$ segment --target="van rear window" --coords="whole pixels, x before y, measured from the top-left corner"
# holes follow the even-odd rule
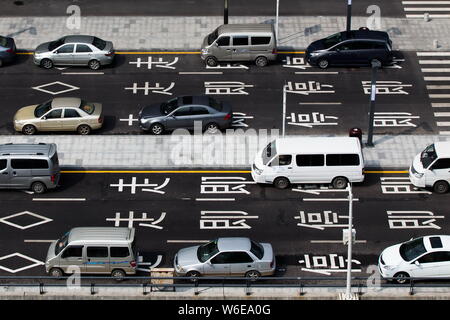
[[[111,258],[122,258],[130,256],[129,250],[128,247],[110,247],[110,254]]]
[[[7,160],[5,159],[1,159],[0,162],[0,170],[2,170],[6,168],[7,166]]]
[[[11,162],[11,167],[15,169],[47,169],[49,168],[48,161],[43,159],[12,159]]]
[[[298,155],[296,156],[296,160],[297,166],[303,167],[306,166],[323,166],[324,164],[324,155],[320,154],[319,155],[315,154],[316,155]]]
[[[108,257],[108,248],[106,247],[88,247],[87,250],[87,256],[90,257],[97,257],[101,258]]]
[[[359,155],[357,154],[330,154],[326,156],[326,165],[329,166],[358,166],[360,163]]]
[[[254,45],[268,45],[270,43],[271,37],[251,37],[251,44]]]

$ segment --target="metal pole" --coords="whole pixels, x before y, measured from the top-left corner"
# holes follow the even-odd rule
[[[283,114],[282,131],[282,137],[286,136],[285,135],[285,129],[286,111],[286,85],[284,85],[283,88]]]
[[[276,25],[275,29],[276,41],[276,46],[278,46],[278,34],[279,18],[279,0],[277,0],[276,3]]]
[[[351,277],[352,255],[352,244],[353,240],[352,233],[352,206],[353,198],[351,186],[350,182],[349,182],[347,187],[349,194],[348,198],[349,200],[349,213],[348,234],[348,244],[347,265],[347,274],[346,293],[346,297],[347,299],[351,299]]]
[[[347,25],[346,30],[348,33],[351,29],[351,12],[352,4],[352,0],[348,0],[347,11]]]
[[[228,0],[224,0],[224,24],[228,24]]]
[[[366,146],[371,147],[373,147],[373,133],[374,111],[375,107],[376,91],[376,78],[377,70],[381,65],[382,64],[378,61],[373,61],[372,64],[372,69],[371,90],[370,98],[369,115],[369,120],[368,139],[366,145]]]

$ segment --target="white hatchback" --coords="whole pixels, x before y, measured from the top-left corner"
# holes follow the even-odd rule
[[[406,242],[388,247],[381,253],[378,264],[379,270],[383,278],[395,278],[396,283],[405,283],[410,277],[415,278],[427,278],[450,277],[450,235],[434,235],[413,239]]]

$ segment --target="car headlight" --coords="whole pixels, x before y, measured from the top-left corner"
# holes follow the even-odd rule
[[[205,49],[201,49],[201,53],[204,54],[208,54],[209,52],[209,51],[206,47]]]
[[[254,163],[253,165],[253,169],[256,174],[261,175],[263,171],[264,170],[257,168],[257,167]]]
[[[414,176],[419,179],[423,177],[424,173],[414,173]]]
[[[317,56],[321,54],[320,52],[313,52],[312,51],[311,56]]]
[[[395,266],[387,265],[382,266],[382,268],[386,270],[391,270],[395,269]]]

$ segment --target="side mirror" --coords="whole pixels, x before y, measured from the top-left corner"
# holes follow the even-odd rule
[[[207,262],[206,263],[210,265],[212,264],[211,261],[212,260],[207,260]]]
[[[214,42],[214,46],[218,47],[218,43],[216,42]]]
[[[413,263],[417,266],[421,265],[420,264],[418,260],[417,260]]]
[[[47,118],[48,117],[44,116],[40,119],[43,120],[47,120]]]

